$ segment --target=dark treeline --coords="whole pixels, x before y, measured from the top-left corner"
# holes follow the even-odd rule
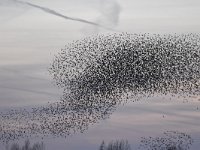
[[[20,146],[20,144],[14,143],[10,146],[8,145],[6,146],[6,150],[45,150],[45,146],[44,146],[43,142],[39,143],[34,143],[31,147],[31,145],[29,140],[26,140],[24,144],[25,145]]]
[[[140,142],[140,146],[138,148],[134,147],[131,148],[130,144],[129,144],[128,140],[119,140],[111,141],[107,143],[103,141],[102,142],[100,145],[98,150],[189,150],[193,142],[193,139],[188,135],[184,133],[176,131],[168,131],[163,133],[163,135],[159,137],[142,137]],[[10,146],[11,147],[7,146],[6,150],[45,150],[45,144],[44,146],[43,142],[39,143],[36,143],[31,146],[29,140],[26,140],[24,144],[25,145],[20,146],[20,144],[15,143]]]
[[[142,137],[141,139],[139,148],[133,147],[135,148],[131,148],[131,147],[127,140],[118,140],[109,142],[107,146],[104,141],[101,144],[99,148],[99,150],[139,150],[189,150],[193,142],[193,139],[188,135],[187,134],[175,131],[166,131],[168,132],[164,132],[163,136],[159,137]]]

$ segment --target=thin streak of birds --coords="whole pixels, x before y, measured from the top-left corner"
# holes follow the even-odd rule
[[[2,113],[0,117],[0,140],[7,141],[30,136],[64,136],[79,132],[83,132],[88,129],[90,125],[97,123],[101,120],[110,116],[117,106],[129,100],[138,100],[141,96],[146,98],[159,94],[169,94],[181,96],[198,96],[200,93],[200,36],[195,34],[167,35],[133,34],[122,33],[123,34],[100,35],[88,38],[68,44],[55,58],[50,66],[49,71],[57,85],[63,88],[63,94],[60,101],[33,109],[32,111],[25,110],[12,110],[6,113]]]
[[[70,17],[57,12],[58,11],[53,10],[49,8],[40,6],[32,3],[18,0],[14,0],[12,1],[23,5],[28,5],[28,6],[36,8],[41,10],[47,13],[63,18],[69,20],[76,21],[92,25],[103,28],[109,30],[114,30],[110,28],[94,22],[79,18],[74,17]]]

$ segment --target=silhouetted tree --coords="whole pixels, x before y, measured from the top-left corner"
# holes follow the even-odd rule
[[[115,141],[113,141],[109,143],[108,142],[108,146],[106,146],[104,141],[101,143],[103,144],[101,144],[99,149],[102,150],[131,150],[131,148],[127,140],[119,140],[121,141],[117,140]]]
[[[11,150],[20,150],[20,148],[18,144],[14,143],[14,145],[13,143],[10,149]]]
[[[99,150],[105,150],[106,149],[105,142],[103,140],[99,148]]]

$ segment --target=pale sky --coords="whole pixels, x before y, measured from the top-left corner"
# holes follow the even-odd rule
[[[58,101],[63,92],[52,84],[52,80],[47,70],[55,55],[69,42],[88,36],[110,32],[118,32],[141,33],[147,32],[152,33],[200,33],[200,0],[109,0],[24,0],[24,1],[52,9],[66,16],[79,18],[105,25],[116,31],[107,30],[90,25],[61,18],[38,9],[27,6],[14,3],[12,0],[0,0],[0,111],[5,108],[43,104],[49,102]],[[100,124],[103,128],[96,132],[96,128],[92,128],[91,133],[78,135],[73,138],[66,141],[57,141],[64,144],[63,149],[69,144],[69,148],[80,149],[82,145],[95,147],[105,137],[112,136],[111,132],[124,137],[120,132],[125,131],[124,136],[136,137],[138,132],[138,128],[148,130],[154,129],[155,133],[160,132],[156,130],[164,123],[163,130],[169,126],[171,130],[176,126],[178,130],[184,120],[187,127],[190,126],[190,121],[194,123],[192,132],[196,132],[199,125],[196,118],[191,116],[199,112],[193,112],[196,108],[196,103],[190,105],[190,110],[192,115],[186,116],[179,116],[179,112],[175,111],[180,109],[188,114],[187,105],[181,103],[181,106],[173,104],[174,108],[158,104],[155,111],[153,107],[156,102],[152,103],[152,107],[153,111],[147,109],[150,107],[148,103],[144,105],[139,103],[138,109],[131,109],[140,113],[138,115],[138,127],[131,124],[123,125],[127,118],[115,127],[112,123],[104,125]],[[158,126],[147,128],[140,125],[146,125],[148,120],[143,121],[143,116],[145,119],[148,114],[156,120]],[[164,121],[160,112],[170,116],[167,112],[174,111],[174,116],[180,119],[172,125],[173,118]],[[119,115],[114,115],[111,121],[118,121]],[[51,144],[51,139],[48,147],[55,146],[57,144]],[[142,109],[146,110],[144,114],[140,112]],[[185,130],[185,126],[181,126],[181,130]],[[134,130],[136,135],[129,131]],[[122,116],[122,120],[126,115]],[[0,144],[0,148],[4,147]],[[98,136],[101,136],[100,140]]]
[[[35,102],[33,101],[42,95],[48,95],[46,91],[57,91],[55,87],[51,86],[50,81],[41,82],[39,79],[49,79],[47,69],[55,54],[57,54],[67,43],[90,35],[101,34],[105,32],[120,32],[139,33],[143,32],[156,33],[186,33],[190,32],[199,33],[200,29],[200,1],[196,0],[117,0],[57,0],[59,1],[51,0],[46,1],[40,0],[26,0],[26,1],[40,6],[47,7],[67,16],[79,18],[105,25],[106,26],[112,28],[116,31],[107,30],[83,23],[64,19],[54,15],[45,12],[39,9],[15,3],[13,0],[0,0],[0,65],[1,97],[0,101],[6,105],[8,101],[18,101],[18,104],[25,104],[23,100],[30,99],[30,91],[37,97],[32,96],[30,101]],[[23,97],[21,97],[21,93],[16,91],[17,89],[23,91],[23,88],[27,90]],[[43,97],[43,101],[48,101],[50,97]],[[35,80],[32,82],[28,82],[31,78]],[[12,90],[12,94],[2,94],[5,93],[10,93]]]
[[[200,1],[196,0],[130,0],[118,0],[121,10],[119,14],[119,20],[118,24],[115,28],[120,31],[129,32],[199,32],[200,18]],[[84,24],[79,23],[70,21],[63,20],[55,16],[50,15],[46,13],[36,9],[24,6],[17,5],[13,3],[8,0],[0,0],[0,20],[3,30],[20,29],[33,29],[42,30],[46,29],[55,30],[62,30],[67,31],[68,28],[71,31],[79,31],[83,28]],[[102,14],[101,9],[101,1],[105,1],[109,2],[110,0],[60,0],[56,1],[50,0],[46,1],[38,0],[25,0],[35,4],[53,9],[67,16],[71,16],[85,19],[91,21],[97,21]],[[90,30],[88,26],[86,30]],[[113,1],[117,2],[117,0],[112,0]],[[9,1],[9,3],[5,2]]]

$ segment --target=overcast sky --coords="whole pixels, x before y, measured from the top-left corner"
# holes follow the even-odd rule
[[[110,4],[118,3],[120,7],[118,24],[114,27],[120,31],[137,32],[199,32],[200,18],[200,0],[117,0],[60,0],[56,1],[52,0],[45,1],[41,0],[24,0],[26,1],[53,9],[67,16],[71,16],[85,19],[91,21],[98,22],[101,17],[101,23],[106,22],[102,18],[103,10],[108,11],[107,15],[115,8],[105,5],[106,8],[102,8],[102,2],[106,3],[113,2]],[[16,4],[10,0],[0,0],[0,17],[1,25],[3,30],[18,29],[35,29],[40,30],[49,29],[60,30],[69,31],[67,30],[73,31],[73,35],[76,31],[79,32],[83,27],[84,29],[84,24],[76,22],[71,21],[67,21],[58,17],[48,14],[37,9],[32,8],[18,4]],[[94,31],[92,27],[86,27],[87,31],[91,30]]]
[[[112,32],[119,32],[142,33],[146,32],[153,33],[200,33],[200,0],[23,0],[26,2],[51,9],[65,16],[78,18],[93,22],[110,28],[110,30],[84,23],[65,19],[60,17],[43,11],[39,9],[17,3],[12,0],[0,0],[0,110],[5,107],[18,106],[24,106],[40,104],[46,104],[47,102],[58,101],[62,93],[57,87],[53,85],[47,70],[54,57],[68,42],[99,33]],[[83,140],[88,140],[86,143],[93,140],[87,138],[96,139],[92,136],[84,137],[83,133],[83,138],[78,142],[86,142]],[[149,114],[149,110],[147,113],[138,117],[141,119]],[[128,129],[129,136],[134,136]],[[72,142],[72,146],[79,146]],[[106,131],[105,136],[111,133]],[[94,130],[93,135],[99,135],[97,134]],[[97,138],[97,143],[102,142]],[[156,108],[161,108],[161,105],[157,106]],[[134,127],[131,123],[129,127]],[[160,113],[157,118],[160,119]],[[118,120],[119,114],[115,120]],[[189,115],[188,120],[192,118]],[[156,125],[155,132],[158,129]],[[169,108],[164,109],[171,111]],[[193,122],[196,123],[195,117]],[[179,129],[180,122],[177,126]],[[114,127],[106,127],[109,129]],[[174,110],[178,110],[176,107]],[[61,141],[64,143],[67,141]]]
[[[28,2],[33,4],[51,9],[65,16],[78,18],[93,22],[110,28],[111,30],[106,29],[80,22],[65,19],[55,15],[46,12],[42,10],[18,3],[13,0],[0,0],[0,73],[1,105],[6,104],[10,104],[11,101],[16,101],[20,104],[25,104],[24,101],[29,99],[30,101],[35,102],[40,96],[45,101],[49,101],[49,97],[44,97],[44,95],[48,95],[48,91],[56,93],[56,88],[50,85],[50,81],[43,80],[48,78],[48,74],[47,69],[55,54],[57,54],[68,42],[99,33],[110,32],[123,32],[138,33],[142,32],[159,33],[173,33],[171,32],[185,33],[192,32],[199,33],[200,27],[200,0],[56,0],[58,1],[52,0],[24,0],[24,2]],[[31,92],[33,94],[30,99]]]

